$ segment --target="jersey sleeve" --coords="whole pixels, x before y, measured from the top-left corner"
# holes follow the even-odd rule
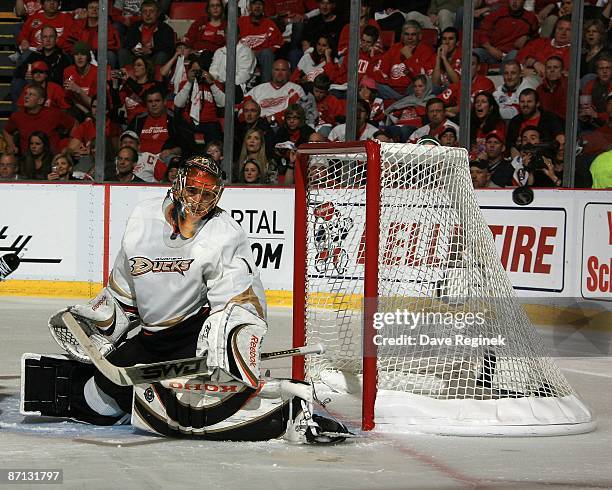
[[[127,256],[122,248],[117,256],[112,270],[110,274],[107,287],[108,289],[115,299],[122,303],[130,306],[137,307],[136,295],[130,273],[130,265]]]
[[[265,320],[267,314],[264,289],[246,236],[244,232],[228,226],[231,231],[225,235],[223,245],[221,245],[217,260],[209,265],[210,269],[205,272],[205,279],[208,291],[207,295],[210,307],[213,313],[224,309],[227,304],[231,302],[241,304]]]
[[[271,28],[270,45],[271,51],[275,52],[281,48],[285,42],[281,32],[272,21],[271,24]]]
[[[30,41],[30,36],[32,29],[32,23],[35,16],[30,16],[26,21],[20,31],[17,37],[17,44],[20,44],[22,41],[26,40]]]

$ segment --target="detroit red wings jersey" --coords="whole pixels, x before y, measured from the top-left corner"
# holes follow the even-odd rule
[[[169,139],[168,120],[167,114],[163,114],[157,118],[150,115],[146,117],[140,135],[140,150],[143,152],[148,152],[156,154],[161,152],[165,143]]]
[[[67,39],[72,27],[74,21],[72,16],[68,13],[60,12],[52,19],[48,18],[43,11],[39,11],[28,18],[25,23],[17,38],[18,44],[27,39],[30,46],[37,49],[41,47],[41,31],[44,26],[50,26],[56,29],[57,36],[57,45],[65,51],[68,46]]]
[[[81,75],[78,71],[75,65],[71,65],[65,68],[63,76],[64,78],[64,83],[70,80],[74,81],[79,88],[84,92],[84,94],[90,97],[96,95],[97,89],[97,66],[89,64],[86,74]],[[68,90],[65,91],[67,100],[72,100],[76,97],[74,93]]]
[[[292,82],[288,82],[282,86],[277,88],[270,82],[266,82],[258,85],[246,94],[245,98],[250,97],[256,101],[261,106],[261,116],[264,117],[275,115],[284,112],[288,105],[299,101],[305,94],[302,87]]]
[[[246,235],[240,226],[225,211],[221,211],[207,221],[196,235],[191,239],[171,238],[174,229],[165,219],[161,201],[157,198],[139,203],[128,220],[119,252],[109,279],[109,289],[114,296],[124,303],[137,307],[145,330],[158,331],[170,328],[200,311],[202,307],[209,306],[212,312],[221,311],[231,301],[251,303],[265,317],[266,306],[263,286]]]
[[[380,57],[374,56],[372,57],[360,50],[357,67],[358,73],[358,82],[365,76],[372,78],[375,78],[376,72],[380,67],[381,61]],[[325,72],[329,77],[332,83],[341,85],[347,83],[348,79],[348,56],[343,58],[342,63],[326,63],[323,67]]]
[[[145,182],[156,183],[160,182],[161,179],[155,178],[155,172],[156,166],[160,165],[158,154],[147,152],[141,152],[133,170],[134,175],[140,178]]]
[[[377,77],[377,81],[400,91],[405,90],[412,82],[413,78],[420,74],[424,74],[430,76],[435,66],[436,55],[432,49],[427,45],[423,43],[418,44],[409,58],[407,58],[400,52],[404,46],[402,43],[395,43],[381,58],[380,69],[376,71]]]
[[[215,51],[225,45],[226,40],[225,35],[227,26],[226,22],[222,22],[218,27],[208,21],[208,15],[199,18],[191,25],[186,35],[187,40],[191,43],[192,49],[197,50],[202,50]]]
[[[473,102],[475,96],[482,92],[487,92],[493,94],[495,87],[492,81],[486,76],[477,74],[472,80],[471,89],[471,101]],[[456,106],[460,105],[461,85],[459,80],[459,82],[451,84],[448,88],[441,93],[439,97],[445,104],[448,107]]]
[[[274,22],[269,19],[262,19],[259,24],[254,24],[249,16],[243,16],[238,19],[238,24],[240,31],[240,41],[254,51],[257,52],[267,48],[276,51],[284,44],[284,40],[280,31]]]

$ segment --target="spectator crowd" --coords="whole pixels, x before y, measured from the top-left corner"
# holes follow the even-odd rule
[[[346,130],[349,31],[348,0],[240,0],[239,9],[234,108],[226,108],[227,10],[224,0],[204,1],[186,30],[171,17],[178,0],[109,0],[109,18],[99,19],[99,0],[63,0],[32,0],[16,0],[15,13],[23,20],[12,59],[16,66],[11,86],[13,111],[0,137],[0,179],[72,180],[92,178],[96,144],[106,145],[105,180],[121,182],[170,182],[186,156],[205,150],[221,163],[224,137],[233,139],[232,181],[244,184],[292,185],[296,146],[307,142],[344,141]],[[423,140],[452,147],[459,144],[459,114],[462,76],[471,77],[470,173],[477,189],[522,186],[557,187],[562,186],[568,86],[579,83],[578,150],[575,179],[577,187],[612,187],[612,56],[610,35],[612,0],[585,0],[580,80],[569,81],[571,30],[578,28],[571,20],[572,0],[476,0],[474,42],[471,60],[461,60],[463,2],[456,0],[362,0],[359,24],[357,138],[416,143]],[[108,65],[98,66],[98,23],[106,22],[108,33]],[[106,107],[97,107],[98,72],[106,70]],[[96,142],[96,116],[106,111],[105,140]],[[223,117],[226,110],[234,111],[234,134],[224,134]]]

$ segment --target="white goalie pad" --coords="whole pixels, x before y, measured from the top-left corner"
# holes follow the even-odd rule
[[[173,437],[190,437],[223,440],[265,440],[284,436],[295,442],[304,442],[295,439],[296,420],[302,421],[302,402],[309,406],[308,402],[293,400],[301,395],[310,398],[313,389],[310,385],[290,380],[268,378],[259,380],[257,389],[253,389],[227,375],[220,374],[219,380],[214,380],[209,376],[176,378],[151,385],[135,385],[131,423],[140,430]]]
[[[75,305],[59,311],[50,317],[48,324],[53,339],[68,353],[70,357],[81,362],[90,363],[90,359],[67,328],[62,320],[62,314],[67,311],[71,312],[76,320],[81,324],[101,353],[105,356],[114,350],[116,343],[126,335],[132,329],[139,325],[139,321],[137,316],[125,312],[122,307],[105,287],[97,296],[84,305]]]
[[[244,306],[234,303],[229,303],[224,310],[213,314],[206,320],[199,335],[196,356],[207,356],[207,364],[212,369],[219,369],[252,388],[258,387],[260,375],[260,356],[263,337],[267,331],[267,323]]]

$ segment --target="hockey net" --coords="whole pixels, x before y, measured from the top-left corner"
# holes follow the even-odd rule
[[[547,353],[542,341],[517,300],[509,280],[500,263],[492,235],[481,214],[471,184],[466,151],[454,148],[371,142],[301,146],[296,175],[295,267],[294,288],[294,343],[324,343],[327,354],[294,361],[294,375],[313,379],[320,392],[342,393],[360,400],[363,429],[412,430],[447,434],[482,435],[543,435],[586,432],[595,426],[590,413]]]

